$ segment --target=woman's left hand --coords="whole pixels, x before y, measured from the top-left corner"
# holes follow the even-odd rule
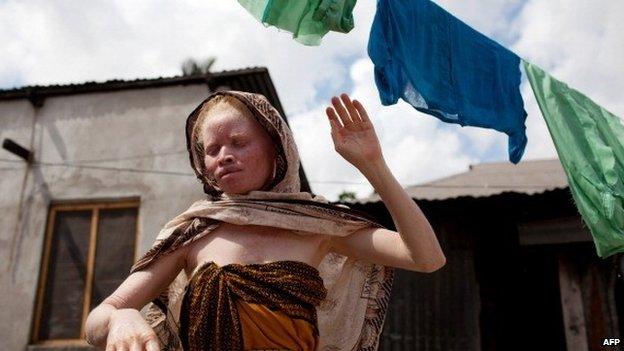
[[[326,107],[326,113],[330,121],[331,129],[331,135],[334,143],[335,149],[341,156],[360,170],[367,165],[371,163],[375,163],[383,160],[381,148],[377,135],[365,109],[359,101],[355,100],[351,101],[348,95],[343,93],[340,98],[334,97],[331,99],[333,107]]]

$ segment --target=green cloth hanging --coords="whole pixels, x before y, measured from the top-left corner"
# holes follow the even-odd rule
[[[554,78],[533,64],[523,61],[524,68],[555,145],[559,158],[566,173],[571,191],[577,207],[593,237],[598,255],[604,258],[624,250],[624,126],[619,118],[595,103],[587,97]]]
[[[323,36],[330,31],[346,33],[355,27],[352,13],[357,0],[239,0],[237,1],[258,20],[266,26],[273,26],[293,33],[293,38],[298,42],[305,45],[314,46],[319,45]]]

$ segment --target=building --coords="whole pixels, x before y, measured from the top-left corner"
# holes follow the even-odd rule
[[[565,174],[558,160],[523,161],[516,165],[507,162],[474,165],[467,172],[405,189],[430,219],[447,258],[446,266],[432,274],[396,270],[390,305],[379,350],[603,350],[604,338],[621,338],[624,319],[624,288],[620,270],[620,254],[603,260],[597,256],[590,233],[584,226],[571,197]],[[393,227],[392,220],[376,193],[368,198],[349,205],[378,217],[386,225]]]
[[[284,116],[282,107],[268,72],[264,67],[193,76],[48,86],[33,86],[0,91],[0,139],[13,141],[33,153],[33,162],[29,163],[4,149],[0,158],[0,205],[3,214],[0,218],[2,270],[0,274],[0,350],[69,349],[83,349],[83,323],[89,311],[116,288],[127,275],[131,264],[150,247],[162,225],[205,195],[189,164],[184,129],[187,115],[211,92],[223,88],[263,93]],[[301,167],[302,186],[307,192],[310,188]]]

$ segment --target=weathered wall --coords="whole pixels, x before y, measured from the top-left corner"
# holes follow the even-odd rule
[[[0,222],[0,253],[1,261],[0,282],[0,309],[2,310],[0,324],[0,350],[7,350],[16,349],[15,346],[23,347],[19,337],[14,338],[15,335],[23,334],[23,323],[24,317],[29,311],[22,309],[24,302],[32,295],[32,291],[28,291],[28,283],[19,277],[11,258],[17,257],[14,249],[19,243],[21,228],[17,226],[21,198],[27,172],[25,163],[19,158],[3,150],[0,153],[0,160],[12,160],[17,162],[0,162]],[[26,147],[31,145],[34,115],[35,111],[30,103],[25,100],[15,100],[0,103],[0,141],[9,138]]]
[[[194,176],[187,176],[93,169],[51,165],[26,166],[25,162],[14,163],[0,162],[0,247],[2,270],[0,274],[0,350],[24,350],[29,342],[48,210],[51,201],[125,198],[140,197],[138,254],[145,252],[150,246],[161,227],[170,219],[203,196],[201,185]],[[186,151],[184,128],[186,117],[209,93],[206,85],[191,85],[83,94],[47,98],[41,108],[35,108],[26,100],[0,101],[0,139],[10,138],[34,151],[36,162],[51,163],[67,163],[122,168],[147,169],[192,173]],[[0,159],[21,159],[2,149]]]

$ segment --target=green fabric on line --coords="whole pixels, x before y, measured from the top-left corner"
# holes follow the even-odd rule
[[[299,0],[295,1],[289,0],[237,0],[241,5],[266,27],[273,26],[293,33],[293,38],[299,43],[310,46],[315,46],[320,44],[322,37],[330,31],[346,33],[355,27],[352,13],[357,0]]]
[[[554,78],[536,66],[523,60],[524,68],[555,145],[560,160],[567,176],[571,192],[577,207],[592,235],[598,255],[603,258],[624,251],[624,126],[620,118],[607,111],[579,92],[571,88],[566,84]]]

